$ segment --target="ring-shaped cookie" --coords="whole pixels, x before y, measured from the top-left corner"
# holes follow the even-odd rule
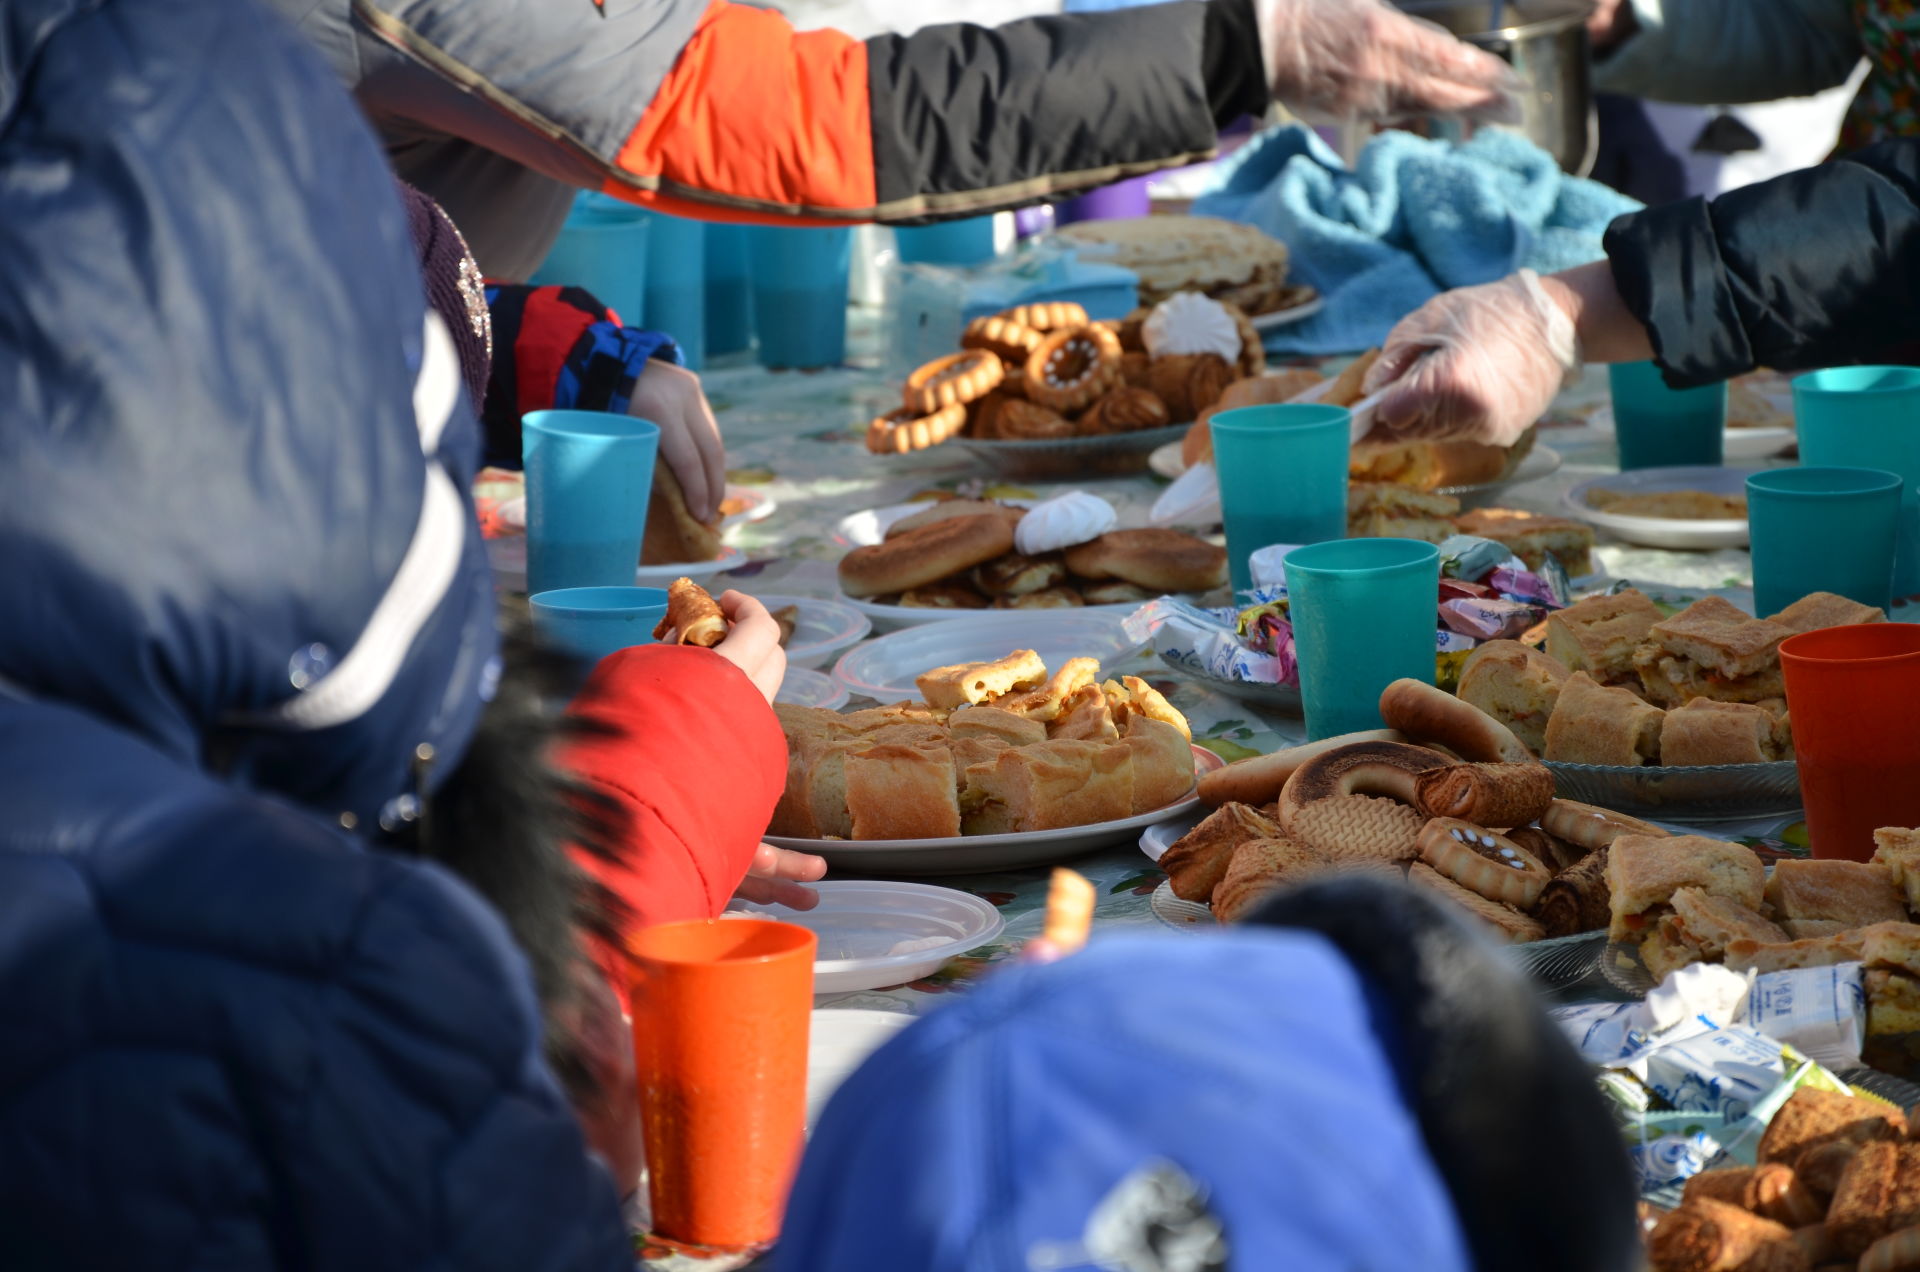
[[[1023,378],[1029,399],[1064,414],[1079,411],[1101,397],[1119,381],[1120,345],[1113,332],[1102,326],[1085,326],[1052,332],[1042,339],[1027,360]]]
[[[998,316],[1042,333],[1085,326],[1091,321],[1084,307],[1075,302],[1040,302],[1017,307],[1003,312]]]
[[[1540,860],[1505,836],[1459,819],[1437,818],[1430,821],[1418,837],[1421,859],[1441,874],[1488,900],[1510,904],[1523,909],[1532,906],[1552,875]]]
[[[1042,338],[1039,332],[1002,314],[973,319],[964,330],[960,342],[962,349],[985,349],[992,352],[1010,367],[1022,365]]]
[[[985,349],[970,349],[925,363],[909,375],[903,396],[904,408],[923,416],[931,416],[946,407],[963,406],[985,395],[1001,383],[1005,375],[1004,366],[995,354]]]
[[[959,433],[967,423],[967,406],[954,403],[925,416],[903,408],[875,418],[870,423],[866,437],[867,450],[876,453],[903,453],[928,448],[943,443]]]

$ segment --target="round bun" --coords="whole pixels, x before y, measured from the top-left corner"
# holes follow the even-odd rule
[[[1216,402],[1199,413],[1196,423],[1190,428],[1182,444],[1182,458],[1187,467],[1199,462],[1212,462],[1213,450],[1210,428],[1211,418],[1221,411],[1256,405],[1285,403],[1324,381],[1325,377],[1315,370],[1304,368],[1290,368],[1273,374],[1247,376],[1228,385]]]
[[[1074,575],[1097,581],[1116,579],[1158,592],[1192,592],[1209,590],[1225,583],[1227,572],[1227,552],[1185,532],[1165,529],[1113,530],[1091,541],[1065,550],[1067,567]]]
[[[838,573],[843,592],[850,597],[866,597],[906,591],[941,581],[1013,550],[1013,521],[999,515],[951,516],[874,545],[855,548],[842,558]]]
[[[989,501],[962,499],[948,499],[932,503],[924,511],[913,513],[891,524],[884,533],[883,539],[890,540],[925,526],[952,518],[986,515],[998,516],[1016,525],[1024,515],[1024,510]]]

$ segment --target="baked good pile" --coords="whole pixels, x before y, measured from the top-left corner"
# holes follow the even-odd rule
[[[1187,291],[1232,304],[1250,315],[1259,316],[1298,306],[1316,295],[1311,287],[1287,283],[1290,255],[1285,244],[1250,225],[1211,217],[1163,215],[1073,223],[1057,230],[1055,239],[1085,258],[1125,268],[1137,276],[1141,303],[1151,305]]]
[[[1109,504],[1085,492],[1071,491],[1029,510],[990,501],[945,499],[888,526],[881,543],[853,548],[838,566],[840,586],[848,597],[913,608],[974,609],[1058,609],[1087,605],[1139,603],[1167,593],[1206,592],[1227,581],[1227,551],[1185,532],[1166,529],[1114,529],[1118,518]]]
[[[1507,941],[1522,942],[1595,930],[1607,924],[1605,884],[1593,865],[1617,835],[1664,832],[1635,819],[1555,798],[1552,776],[1510,732],[1431,685],[1403,679],[1386,688],[1380,703],[1387,730],[1339,737],[1231,764],[1202,778],[1198,793],[1214,811],[1159,859],[1177,897],[1210,905],[1221,921],[1240,919],[1267,894],[1315,876],[1359,870],[1401,876],[1444,897]]]
[[[1217,401],[1232,381],[1262,372],[1266,361],[1259,337],[1242,310],[1187,291],[1116,321],[1092,321],[1082,306],[1068,302],[1031,304],[972,321],[961,335],[961,351],[926,363],[908,375],[900,407],[870,421],[865,442],[874,453],[904,453],[936,446],[958,436],[995,441],[1049,441],[1143,431],[1189,421]]]
[[[775,705],[790,747],[787,782],[769,833],[804,839],[885,840],[1037,832],[1111,821],[1158,809],[1188,796],[1194,785],[1194,764],[1187,721],[1163,696],[1136,676],[1098,682],[1099,664],[1092,658],[1073,658],[1051,674],[1034,650],[1017,650],[996,661],[935,668],[916,679],[925,700],[844,714],[820,708]]]
[[[1686,1181],[1680,1205],[1659,1219],[1647,1241],[1654,1272],[1813,1272],[1817,1269],[1856,1269],[1860,1272],[1905,1272],[1920,1267],[1920,1145],[1906,1115],[1882,1101],[1813,1088],[1797,1089],[1775,1112],[1758,1143],[1756,1164],[1721,1167],[1696,1174]]]
[[[1813,593],[1767,619],[1751,617],[1720,597],[1705,597],[1670,617],[1637,589],[1589,597],[1548,617],[1544,652],[1507,641],[1489,642],[1469,655],[1460,673],[1460,697],[1510,728],[1548,761],[1608,766],[1688,766],[1760,763],[1794,758],[1778,652],[1781,641],[1803,631],[1884,620],[1883,612],[1830,593]]]

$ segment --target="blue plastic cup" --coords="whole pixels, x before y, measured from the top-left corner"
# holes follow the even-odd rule
[[[1351,416],[1347,408],[1320,404],[1278,404],[1246,407],[1219,412],[1212,417],[1211,427],[1233,587],[1240,592],[1253,587],[1249,558],[1255,550],[1277,544],[1311,544],[1345,537],[1347,525],[1347,494]]]
[[[648,327],[673,335],[689,368],[697,370],[704,366],[706,317],[705,260],[706,226],[702,222],[654,212],[651,216],[645,283],[645,309]]]
[[[756,227],[750,230],[749,241],[753,280],[754,317],[761,365],[778,368],[812,368],[836,366],[844,362],[852,229],[846,228]]]
[[[1378,701],[1387,685],[1404,677],[1432,683],[1435,676],[1439,551],[1435,545],[1410,539],[1372,538],[1320,543],[1296,548],[1284,560],[1305,719],[1310,740],[1383,727]]]
[[[961,267],[980,264],[995,258],[993,216],[984,216],[919,227],[898,227],[894,232],[896,250],[901,263]]]
[[[749,229],[743,225],[711,223],[706,226],[704,249],[705,277],[705,353],[709,358],[748,350],[752,346],[753,331],[748,241]]]
[[[668,595],[664,589],[628,585],[566,588],[536,593],[528,598],[535,630],[549,644],[571,652],[592,664],[617,650],[654,642],[653,631],[666,615]]]
[[[1727,391],[1725,382],[1701,388],[1678,390],[1667,387],[1655,362],[1647,361],[1611,365],[1609,374],[1620,470],[1680,466],[1718,466],[1723,463]]]
[[[530,280],[537,285],[579,286],[615,312],[624,324],[639,327],[645,322],[645,302],[650,224],[644,211],[605,196],[589,194],[579,197],[551,251]]]
[[[1895,550],[1905,482],[1897,473],[1874,469],[1830,467],[1791,467],[1753,474],[1746,480],[1756,612],[1762,615],[1776,613],[1812,592],[1827,591],[1885,610],[1890,607]]]
[[[527,516],[528,593],[532,594],[565,588],[631,585],[638,562],[660,433],[654,423],[620,414],[565,410],[532,411],[523,418],[522,437]]]
[[[1807,465],[1869,468],[1894,472],[1904,479],[1905,488],[1895,553],[1893,596],[1904,597],[1920,593],[1920,369],[1888,366],[1860,366],[1825,369],[1796,378],[1793,387],[1801,461]]]

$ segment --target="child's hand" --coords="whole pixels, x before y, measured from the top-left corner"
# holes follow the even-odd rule
[[[795,910],[810,910],[818,904],[818,893],[802,884],[819,880],[826,872],[826,862],[820,857],[784,849],[763,842],[757,849],[747,876],[733,894],[743,900],[766,904],[779,904]]]
[[[711,649],[744,671],[771,705],[778,692],[786,669],[786,655],[779,642],[780,629],[777,622],[759,601],[730,589],[717,599],[731,625],[728,635]]]
[[[636,382],[627,414],[655,423],[660,430],[659,455],[678,479],[692,516],[705,521],[716,516],[725,492],[725,453],[720,431],[696,373],[663,361],[650,362]]]

